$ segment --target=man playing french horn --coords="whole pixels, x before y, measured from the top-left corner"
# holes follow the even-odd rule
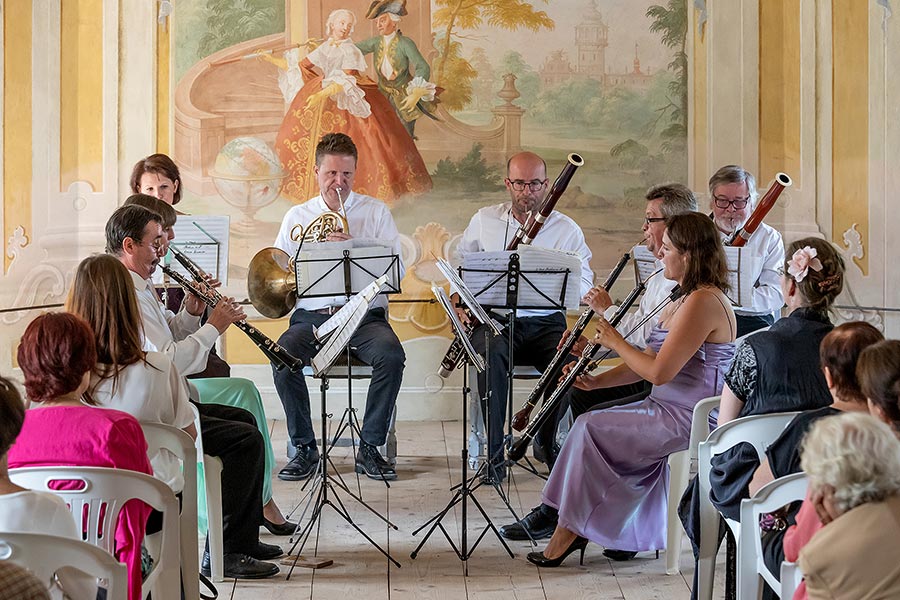
[[[326,223],[315,241],[344,241],[353,237],[379,240],[400,256],[399,234],[389,210],[380,200],[351,191],[359,154],[350,137],[340,132],[324,135],[317,146],[315,173],[321,194],[290,209],[284,218],[274,245],[293,257],[310,225],[325,213],[338,213],[347,224],[334,228]],[[393,468],[376,449],[385,443],[391,416],[401,384],[405,355],[399,340],[388,323],[386,315],[387,299],[379,296],[350,340],[353,355],[373,368],[367,397],[359,451],[356,457],[356,471],[375,479],[397,479]],[[318,451],[310,418],[309,397],[304,374],[286,369],[273,369],[275,385],[285,411],[289,436],[297,453],[278,475],[279,479],[291,481],[306,479],[316,470]],[[317,351],[313,328],[322,324],[347,301],[345,296],[298,299],[287,330],[277,341],[284,349],[308,364]],[[324,226],[320,219],[313,227]]]

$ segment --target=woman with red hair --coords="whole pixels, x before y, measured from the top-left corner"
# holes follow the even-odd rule
[[[121,411],[96,408],[84,395],[97,361],[94,333],[83,319],[68,313],[48,313],[38,317],[26,328],[18,349],[17,358],[25,379],[24,384],[28,399],[37,405],[26,412],[22,429],[8,455],[10,469],[40,466],[86,466],[125,469],[153,475],[147,452],[147,445],[137,419]],[[140,501],[132,500],[125,504],[118,521],[115,536],[116,558],[127,565],[129,579],[129,600],[141,599],[141,548],[150,507]]]

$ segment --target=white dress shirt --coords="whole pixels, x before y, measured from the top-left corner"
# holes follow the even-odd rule
[[[376,240],[380,243],[391,248],[395,254],[402,257],[399,233],[389,209],[383,202],[372,197],[351,192],[344,201],[344,211],[348,222],[349,232],[354,238]],[[298,243],[291,240],[290,234],[295,225],[300,224],[304,229],[315,219],[325,212],[330,210],[321,196],[317,196],[304,203],[293,207],[286,212],[274,245],[292,257],[297,254]],[[312,311],[333,306],[343,306],[346,302],[346,296],[336,296],[298,299],[295,308]],[[387,304],[387,296],[379,295],[371,306],[385,308]],[[400,264],[400,278],[402,279],[405,272],[401,257]],[[303,246],[308,248],[312,243],[306,242]]]
[[[626,314],[615,329],[624,335],[655,311],[671,292],[677,282],[665,278],[660,270],[664,266],[657,259],[656,266],[658,272],[648,278],[645,289],[640,300],[637,310]],[[661,310],[655,313],[641,326],[625,338],[628,343],[642,350],[646,348],[651,329],[657,324]],[[615,313],[618,307],[614,305],[605,310],[605,318],[610,319]]]
[[[473,252],[505,250],[521,224],[511,215],[511,201],[483,208],[474,214],[457,247],[457,252],[460,259]],[[581,259],[580,290],[583,297],[593,285],[593,273],[589,264],[592,254],[585,242],[584,234],[575,221],[558,211],[553,211],[544,223],[531,245],[544,248],[569,251],[577,253]],[[517,310],[517,317],[541,316],[551,314],[557,311],[547,310]]]
[[[735,310],[736,315],[769,315],[780,312],[785,303],[781,288],[781,277],[778,272],[779,268],[783,267],[785,256],[784,243],[781,233],[762,222],[744,247],[744,252],[748,252],[761,257],[761,266],[752,295],[752,304],[741,310]],[[730,236],[722,233],[723,239]]]
[[[185,376],[203,371],[206,367],[209,352],[219,336],[219,329],[208,323],[200,327],[200,317],[192,315],[183,308],[177,315],[163,306],[157,298],[152,282],[144,279],[132,271],[129,271],[135,286],[139,307],[142,315],[145,351],[157,351],[166,354],[174,364],[180,374]]]
[[[57,495],[47,492],[27,490],[8,494],[0,494],[0,531],[26,533],[37,533],[77,539],[81,539],[74,518],[65,501]]]
[[[112,378],[99,380],[96,376],[92,376],[92,396],[102,407],[118,410],[132,415],[140,422],[160,423],[183,429],[193,422],[193,412],[188,401],[189,395],[186,380],[180,375],[169,357],[159,352],[147,352],[145,361],[134,363],[120,370],[114,391]],[[155,477],[164,482],[178,493],[184,485],[179,460],[167,450],[150,457]]]

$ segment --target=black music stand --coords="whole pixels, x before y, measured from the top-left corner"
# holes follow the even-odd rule
[[[328,442],[327,423],[331,416],[327,409],[328,371],[337,355],[346,351],[348,362],[348,382],[351,378],[349,341],[362,319],[354,320],[352,316],[344,323],[336,326],[325,343],[326,349],[331,351],[331,355],[314,376],[320,378],[321,406],[321,429],[322,449],[315,478],[305,481],[300,491],[310,487],[305,496],[306,501],[297,528],[289,554],[295,556],[287,577],[289,579],[302,551],[310,537],[314,524],[317,528],[316,549],[317,554],[322,511],[326,506],[330,506],[368,542],[397,567],[401,566],[392,556],[368,535],[351,518],[338,494],[339,489],[363,506],[394,530],[399,528],[348,488],[332,462],[330,454],[338,437],[347,427],[351,427],[351,435],[359,435],[359,424],[351,400],[341,419],[341,427],[332,441]],[[351,250],[342,249],[337,257],[308,259],[309,262],[329,263],[324,273],[303,289],[298,280],[298,298],[327,297],[345,295],[348,301],[345,308],[353,302],[364,315],[374,297],[368,299],[363,296],[367,290],[353,293],[351,280],[354,264],[374,280],[384,275],[373,272],[363,263],[364,259],[351,257]],[[324,284],[327,280],[326,276],[338,270],[342,274],[343,290],[335,295],[334,290],[311,291],[315,286]],[[399,282],[399,265],[397,256],[392,254],[375,257],[381,259],[389,258],[387,271],[393,269],[394,282]],[[295,257],[295,275],[298,275],[298,267],[308,261],[299,257],[299,248]],[[308,523],[301,526],[301,521],[312,508]],[[386,293],[398,293],[399,289],[395,283]],[[302,498],[297,507],[305,502]],[[333,473],[329,472],[329,464]]]
[[[507,491],[502,493],[497,468],[501,464],[506,467],[516,466],[543,479],[548,478],[538,471],[528,457],[523,457],[524,463],[507,459],[501,463],[497,459],[503,457],[496,455],[508,449],[512,442],[513,394],[515,360],[514,351],[515,320],[518,309],[566,310],[565,302],[571,271],[567,269],[522,270],[519,252],[511,252],[506,268],[460,268],[460,274],[477,273],[490,275],[488,281],[473,295],[477,297],[492,296],[483,303],[486,308],[507,310],[508,361],[507,370],[507,432],[504,436],[502,445],[495,455],[490,455],[490,401],[485,406],[485,424],[488,449],[486,482],[495,486],[503,499],[507,501],[510,480],[507,478]],[[558,288],[559,292],[552,297],[539,286],[537,279],[551,277],[551,283],[548,287]],[[520,293],[531,293],[530,302],[520,303]],[[486,376],[486,387],[490,386]],[[487,348],[485,356],[490,356]]]
[[[481,484],[480,480],[474,487],[470,485],[485,468],[485,464],[481,465],[475,475],[471,479],[468,474],[468,444],[466,436],[467,408],[469,392],[467,364],[474,365],[478,371],[489,368],[472,347],[443,289],[433,285],[433,291],[447,314],[455,333],[463,342],[463,365],[462,410],[461,483],[453,488],[455,492],[445,507],[412,533],[416,535],[430,524],[431,528],[410,555],[413,560],[436,529],[440,530],[457,556],[464,564],[464,575],[468,576],[468,561],[481,541],[489,530],[493,532],[511,558],[515,558],[513,553],[474,494]],[[460,546],[456,545],[441,521],[458,503],[462,503],[461,516],[461,537]],[[468,546],[468,504],[470,500],[480,512],[486,523],[480,534],[472,545]],[[485,326],[484,331],[486,346],[490,347],[491,329]],[[508,502],[503,498],[509,508],[515,514]]]

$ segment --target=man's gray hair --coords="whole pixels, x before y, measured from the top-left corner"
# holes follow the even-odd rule
[[[894,433],[887,425],[867,413],[850,412],[822,418],[816,421],[804,439],[801,460],[801,466],[809,478],[809,487],[812,492],[820,491],[824,486],[833,486],[835,506],[843,513],[861,504],[880,501],[900,491],[900,443]]]
[[[696,196],[688,187],[678,183],[668,183],[657,185],[650,188],[645,195],[646,201],[662,200],[660,208],[663,217],[668,218],[673,216],[690,212],[696,212],[698,208]]]
[[[755,177],[748,171],[737,165],[726,165],[717,170],[709,180],[708,184],[711,204],[713,201],[714,189],[719,186],[735,183],[742,183],[746,184],[749,192],[749,206],[751,210],[755,205],[758,195]]]

